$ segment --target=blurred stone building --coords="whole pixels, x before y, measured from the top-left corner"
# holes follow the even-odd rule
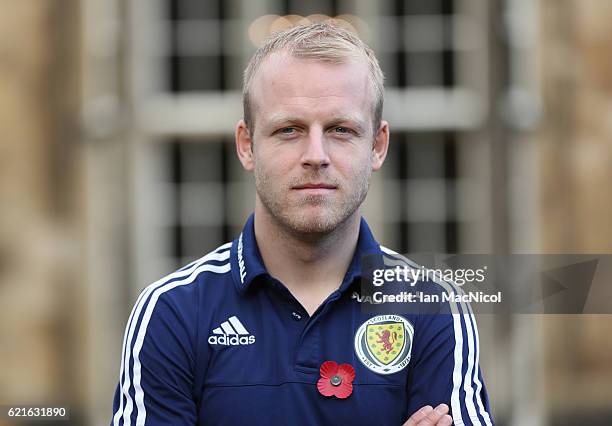
[[[3,1],[0,19],[0,225],[0,404],[73,404],[76,422],[83,418],[87,401],[87,364],[84,358],[87,352],[87,273],[85,252],[87,215],[85,199],[86,187],[83,179],[85,167],[80,120],[80,78],[81,21],[78,1]]]
[[[0,319],[0,404],[70,404],[73,424],[107,425],[118,372],[123,327],[139,290],[153,280],[235,236],[252,207],[252,186],[233,156],[232,128],[241,114],[240,76],[247,59],[268,32],[301,22],[336,17],[359,33],[376,50],[387,78],[385,114],[391,125],[392,143],[388,164],[375,179],[364,212],[383,244],[405,252],[485,252],[604,253],[612,251],[612,59],[612,3],[601,0],[386,0],[374,2],[367,0],[24,0],[4,2],[0,22]],[[509,317],[479,316],[482,364],[497,422],[501,425],[606,425],[612,416],[612,345],[610,316],[521,316]]]

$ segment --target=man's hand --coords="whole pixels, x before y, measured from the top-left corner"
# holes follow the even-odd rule
[[[429,405],[421,408],[410,417],[402,426],[448,426],[452,425],[453,421],[451,416],[447,414],[450,408],[445,404],[440,404],[434,409]]]

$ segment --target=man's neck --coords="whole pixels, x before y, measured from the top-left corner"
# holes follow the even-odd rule
[[[307,311],[311,315],[322,302],[335,290],[339,287],[353,257],[356,247],[359,233],[360,219],[359,213],[355,212],[352,216],[330,233],[302,235],[288,231],[275,220],[265,209],[256,209],[255,218],[255,237],[264,263],[269,273],[283,283]]]

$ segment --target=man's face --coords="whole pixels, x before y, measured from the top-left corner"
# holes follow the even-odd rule
[[[368,77],[367,65],[358,61],[344,64],[332,64],[292,57],[284,53],[274,53],[264,62],[255,77],[252,88],[252,100],[255,131],[251,134],[252,162],[244,166],[254,171],[257,195],[256,214],[267,214],[284,228],[297,233],[329,233],[355,214],[367,194],[372,170],[378,169],[382,163],[375,155],[375,131],[372,127],[373,94]]]

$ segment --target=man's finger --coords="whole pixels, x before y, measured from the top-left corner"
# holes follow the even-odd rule
[[[432,407],[428,405],[423,407],[413,414],[402,426],[416,426],[420,423],[419,422],[426,418],[433,411],[433,407]]]
[[[451,426],[453,422],[452,418],[451,416],[447,414],[442,417],[438,423],[437,426]]]
[[[438,426],[439,423],[448,412],[450,408],[445,404],[440,404],[432,411],[428,414],[426,418],[417,423],[417,426]]]

